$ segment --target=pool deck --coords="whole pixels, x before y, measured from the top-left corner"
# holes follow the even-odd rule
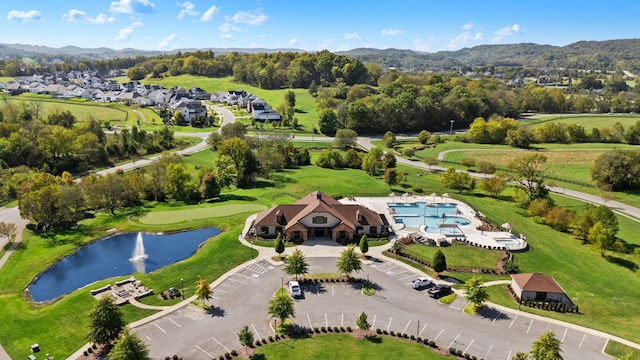
[[[411,195],[409,196],[369,197],[344,198],[339,201],[345,204],[361,204],[380,214],[384,214],[389,221],[390,225],[398,237],[405,237],[416,234],[426,238],[434,239],[438,243],[442,241],[450,241],[449,238],[456,238],[471,245],[489,249],[522,251],[527,248],[526,239],[523,237],[518,237],[511,233],[506,231],[500,232],[490,232],[478,230],[478,228],[482,223],[476,216],[476,211],[466,204],[457,200],[444,196]],[[423,230],[409,228],[405,228],[403,223],[396,223],[394,219],[395,211],[388,206],[390,204],[409,204],[419,202],[424,202],[430,204],[440,203],[445,204],[455,204],[460,213],[455,215],[466,218],[470,223],[467,225],[457,225],[463,234],[444,234],[424,232]]]

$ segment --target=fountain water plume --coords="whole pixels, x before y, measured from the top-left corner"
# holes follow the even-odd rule
[[[149,256],[145,253],[142,234],[140,231],[137,235],[135,248],[132,256],[131,261],[140,261],[145,259]]]

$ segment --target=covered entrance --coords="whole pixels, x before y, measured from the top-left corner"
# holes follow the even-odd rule
[[[331,239],[331,235],[332,233],[330,228],[323,227],[320,227],[316,228],[312,228],[308,230],[308,238],[311,239]]]

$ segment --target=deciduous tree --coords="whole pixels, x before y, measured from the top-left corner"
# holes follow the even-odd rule
[[[98,344],[109,344],[116,340],[126,325],[124,318],[124,314],[116,304],[114,299],[109,296],[103,296],[98,301],[89,315],[89,331],[87,335],[89,341]]]
[[[368,318],[367,314],[363,311],[356,319],[356,324],[359,329],[364,330],[369,330],[371,325],[368,322]]]
[[[486,290],[482,285],[482,280],[478,275],[473,275],[470,279],[466,281],[463,287],[465,291],[465,298],[474,305],[475,309],[477,310],[483,306],[484,302],[488,300],[489,296]]]
[[[195,294],[197,299],[201,301],[203,306],[205,305],[205,301],[207,301],[212,298],[213,291],[212,291],[210,282],[198,275],[198,280],[196,281]]]
[[[362,270],[362,265],[360,260],[355,252],[355,246],[351,245],[342,251],[340,256],[336,265],[338,272],[349,276],[352,272],[357,272]]]
[[[526,193],[528,195],[529,201],[539,198],[546,198],[548,195],[548,189],[546,188],[545,181],[548,176],[548,170],[544,167],[548,157],[541,154],[531,154],[514,158],[508,165],[516,174],[514,180],[518,182]]]
[[[145,360],[150,359],[149,354],[149,350],[144,342],[134,333],[130,333],[128,329],[125,328],[120,338],[116,343],[111,351],[110,351],[108,356],[110,360]]]
[[[561,354],[561,343],[559,339],[555,335],[552,331],[547,331],[539,336],[537,340],[533,344],[530,352],[530,356],[532,360],[562,360],[563,358]]]
[[[287,257],[285,266],[284,267],[284,272],[289,275],[295,275],[297,282],[297,276],[307,274],[309,266],[304,255],[302,251],[298,249],[295,249],[290,256]]]
[[[244,326],[238,334],[238,339],[241,344],[241,345],[245,347],[245,349],[252,346],[254,341],[254,337],[253,333],[249,330],[249,326],[248,325],[244,325]]]
[[[295,312],[293,299],[288,295],[284,292],[278,292],[275,297],[271,300],[269,302],[267,310],[267,314],[271,315],[272,317],[280,319],[281,323],[289,317],[295,317]]]

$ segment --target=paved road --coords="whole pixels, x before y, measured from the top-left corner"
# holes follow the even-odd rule
[[[326,283],[315,285],[303,285],[304,298],[295,300],[295,324],[309,328],[350,326],[356,329],[355,320],[362,310],[367,313],[372,327],[415,335],[433,340],[442,348],[455,347],[480,358],[491,359],[509,359],[518,351],[526,351],[540,334],[548,330],[553,330],[562,341],[563,356],[568,359],[609,359],[602,351],[607,339],[556,324],[490,308],[479,316],[469,316],[460,311],[466,302],[460,299],[448,306],[428,297],[426,291],[415,291],[409,285],[409,280],[421,275],[416,271],[383,259],[368,263],[358,276],[369,279],[378,289],[374,297],[361,296],[359,284]],[[168,315],[133,330],[150,346],[152,358],[159,358],[176,353],[188,359],[211,359],[241,346],[237,338],[240,328],[247,324],[257,340],[273,334],[266,311],[268,301],[279,286],[290,278],[282,273],[281,266],[274,266],[263,259],[248,264],[214,288],[212,303],[217,307],[210,314],[195,305],[188,305]],[[335,258],[309,258],[310,273],[335,272]]]

